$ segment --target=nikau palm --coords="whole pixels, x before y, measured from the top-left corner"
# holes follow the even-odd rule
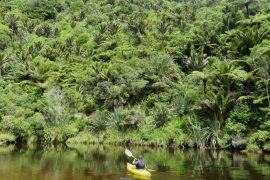
[[[112,140],[121,139],[121,143],[130,143],[148,145],[207,147],[208,146],[225,148],[233,147],[230,140],[237,136],[248,139],[244,147],[269,151],[270,138],[265,135],[269,132],[270,102],[270,63],[270,23],[270,11],[269,2],[265,0],[256,1],[246,0],[205,0],[201,1],[159,0],[54,0],[6,0],[0,2],[0,132],[12,134],[24,142],[37,136],[38,142],[63,142],[69,139],[75,138],[94,139],[98,142],[97,136],[102,135],[102,143]],[[114,138],[125,134],[125,138]]]

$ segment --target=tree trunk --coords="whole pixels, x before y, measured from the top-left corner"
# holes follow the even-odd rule
[[[223,112],[220,117],[220,129],[223,129],[225,121],[224,118],[225,120],[224,114],[223,116]]]
[[[246,13],[248,19],[250,15],[249,6],[252,2],[253,1],[251,1],[244,3],[244,5],[246,8]]]

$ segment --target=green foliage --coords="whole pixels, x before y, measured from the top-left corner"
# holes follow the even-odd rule
[[[0,137],[0,143],[14,143],[16,138],[15,137],[14,135],[10,134],[2,134],[1,132]]]
[[[242,123],[247,124],[251,121],[252,121],[252,112],[251,112],[249,107],[246,105],[240,105],[240,107],[236,108],[232,111],[231,110],[230,116],[229,118],[235,121]]]
[[[109,123],[110,123],[120,131],[124,131],[130,129],[137,129],[139,123],[143,121],[145,117],[145,112],[139,107],[132,108],[128,108],[118,107],[120,108],[115,108],[113,112],[109,115],[108,119]]]
[[[150,0],[146,1],[68,0],[15,0],[0,2],[0,125],[1,131],[14,134],[17,139],[23,140],[29,137],[35,137],[38,141],[61,142],[85,132],[90,132],[94,142],[114,141],[113,137],[121,139],[117,133],[129,135],[120,143],[147,144],[169,146],[189,146],[204,147],[208,146],[225,148],[230,147],[230,140],[236,136],[240,136],[261,148],[268,143],[265,132],[269,129],[270,106],[269,77],[270,40],[269,6],[265,0],[247,7],[241,1],[233,2],[229,0],[217,1],[210,0],[198,1],[188,1]],[[87,139],[84,133],[82,139]]]
[[[108,115],[109,114],[105,111],[98,111],[90,117],[89,118],[89,128],[91,131],[99,133],[100,132],[105,131],[108,126],[109,126],[107,117]]]
[[[226,134],[223,135],[223,136],[219,138],[218,145],[221,147],[219,148],[226,149],[227,149],[231,147],[231,139],[230,135]]]
[[[46,143],[63,143],[67,141],[70,138],[75,137],[73,136],[77,135],[78,131],[74,125],[66,125],[63,127],[58,127],[52,126],[54,127],[48,127],[45,129],[44,136],[42,140]]]
[[[246,148],[246,151],[249,152],[255,152],[255,153],[260,151],[260,147],[259,149],[258,145],[254,144],[248,144]]]
[[[99,141],[97,137],[89,133],[83,132],[79,133],[76,137],[69,138],[66,142],[68,145],[71,144],[94,144],[99,143]]]
[[[58,35],[59,33],[59,32],[58,28],[54,27],[51,25],[47,23],[45,23],[43,24],[37,25],[34,30],[36,34],[36,35],[41,36],[43,36],[48,38],[49,37],[53,37]]]
[[[228,133],[233,134],[239,134],[243,133],[247,131],[247,129],[245,125],[239,122],[238,122],[228,119],[228,122],[226,124],[226,128]]]
[[[25,1],[21,0],[17,0],[17,3],[22,12],[28,16],[30,18],[37,18],[45,20],[54,19],[56,18],[57,11],[61,11],[62,10],[62,6],[59,2],[55,1],[43,0],[35,1],[37,0],[27,0]]]
[[[8,27],[8,26],[1,24],[0,25],[0,51],[4,51],[11,43],[10,42],[11,39],[10,38],[11,33]]]
[[[263,146],[263,150],[268,151],[269,153],[270,149],[270,142],[268,142]]]
[[[252,134],[249,140],[250,143],[257,144],[261,149],[262,147],[269,139],[269,131],[258,130],[258,131]]]
[[[66,104],[63,92],[58,88],[51,88],[53,89],[49,89],[44,95],[45,96],[44,99],[45,99],[43,111],[45,111],[47,121],[54,125],[61,126],[66,122],[69,120],[69,114]]]
[[[76,115],[74,118],[75,127],[79,130],[77,131],[81,131],[85,130],[86,127],[89,126],[89,119],[86,117],[80,115],[77,117]]]
[[[25,140],[28,136],[29,123],[19,118],[17,118],[13,116],[4,116],[1,122],[2,124],[2,129],[5,133],[6,132],[13,134],[16,138],[16,139],[20,141]]]
[[[45,132],[46,124],[45,119],[42,114],[38,113],[37,113],[32,116],[34,117],[31,117],[29,130],[30,135],[35,135],[39,141],[40,140],[43,138]]]
[[[158,128],[163,126],[170,120],[172,115],[171,116],[170,108],[163,104],[159,103],[157,104],[155,104],[154,108],[153,115],[155,122],[154,127]]]

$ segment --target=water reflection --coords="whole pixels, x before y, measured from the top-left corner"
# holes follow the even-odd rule
[[[14,145],[10,145],[8,146],[0,146],[0,155],[6,154],[10,154],[12,152],[14,152],[12,151],[16,148],[15,147]]]
[[[84,145],[69,146],[61,145],[56,146],[48,145],[41,148],[35,146],[28,148],[10,146],[4,147],[0,147],[0,179],[48,179],[52,180],[57,179],[86,179],[101,180],[114,179],[133,180],[137,178],[128,173],[126,169],[126,162],[131,161],[124,153],[125,147],[118,146]],[[142,147],[132,147],[131,149],[134,155],[142,154],[147,162],[149,168],[157,170],[152,173],[152,179],[156,180],[169,179],[171,180],[182,179],[270,179],[270,155],[264,154],[247,154],[224,151],[194,150],[193,149],[185,150],[159,149],[154,149]]]

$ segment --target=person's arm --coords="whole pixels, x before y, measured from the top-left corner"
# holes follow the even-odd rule
[[[138,163],[137,159],[135,157],[132,163],[132,165],[137,165]]]

